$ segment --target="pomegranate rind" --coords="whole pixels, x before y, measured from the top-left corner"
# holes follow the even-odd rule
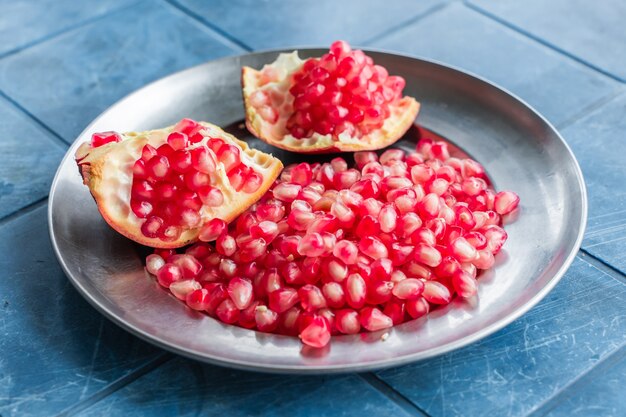
[[[291,85],[291,75],[300,70],[305,61],[299,58],[297,51],[290,53],[281,53],[274,63],[265,65],[260,71],[246,66],[242,67],[242,86],[247,128],[252,134],[265,142],[282,149],[299,153],[314,153],[351,152],[382,149],[394,143],[401,138],[413,124],[418,114],[420,105],[415,98],[406,96],[389,106],[390,116],[386,119],[382,128],[375,130],[360,138],[352,137],[347,134],[340,134],[336,141],[331,135],[322,135],[315,132],[311,137],[298,139],[289,134],[286,125],[287,119],[292,112],[293,97],[288,91]],[[273,91],[284,96],[284,101],[279,110],[279,117],[277,123],[271,123],[263,119],[256,109],[250,102],[250,95],[259,90]],[[276,75],[272,80],[266,80],[262,75],[268,72]]]
[[[132,168],[136,160],[140,158],[143,147],[148,143],[156,148],[167,142],[167,136],[173,131],[174,125],[165,128],[141,132],[130,132],[122,134],[122,141],[92,148],[89,143],[83,143],[77,150],[75,156],[83,182],[89,189],[104,220],[119,233],[140,244],[156,248],[178,248],[197,241],[200,227],[184,230],[178,239],[169,241],[144,236],[140,229],[144,220],[136,216],[130,208],[131,188],[133,179]],[[282,162],[273,156],[251,148],[245,143],[212,124],[200,121],[204,128],[200,132],[205,138],[195,146],[200,146],[211,138],[219,138],[240,148],[242,161],[263,176],[263,181],[258,190],[252,193],[237,192],[230,184],[222,163],[217,164],[216,186],[221,190],[224,196],[224,204],[217,207],[204,206],[201,210],[202,224],[215,218],[219,218],[229,223],[261,198],[271,186],[282,170],[283,166]]]

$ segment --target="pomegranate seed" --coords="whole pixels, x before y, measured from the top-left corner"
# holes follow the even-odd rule
[[[252,226],[249,231],[250,235],[254,238],[262,238],[265,242],[269,243],[275,239],[278,234],[278,226],[276,223],[269,221],[263,221],[259,223]]]
[[[227,291],[231,299],[237,308],[240,310],[247,308],[251,304],[253,295],[253,288],[251,283],[249,280],[242,278],[236,277],[230,280]]]
[[[322,288],[322,292],[326,300],[327,305],[332,308],[340,308],[344,306],[346,301],[345,298],[345,294],[342,285],[337,282],[327,282]]]
[[[171,132],[167,138],[167,142],[170,146],[170,147],[176,151],[181,150],[187,147],[188,143],[188,138],[186,134],[181,132]]]
[[[192,279],[173,282],[174,283],[170,284],[169,289],[175,297],[181,300],[186,301],[187,295],[194,291],[201,289],[202,287],[200,283]],[[205,308],[200,309],[204,310]],[[208,297],[208,290],[207,295]]]
[[[479,250],[476,258],[473,262],[476,268],[483,269],[490,269],[494,265],[495,261],[494,255],[488,250]]]
[[[356,309],[360,309],[365,304],[366,292],[366,284],[364,278],[359,274],[355,273],[348,276],[345,282],[346,301],[349,306]]]
[[[201,271],[203,267],[201,263],[194,257],[190,255],[186,254],[179,254],[171,256],[167,261],[179,267],[183,276],[183,278],[187,279],[196,277]]]
[[[202,288],[200,289],[196,289],[188,293],[185,298],[187,305],[191,308],[195,310],[202,311],[207,309],[210,303],[210,292],[206,289]]]
[[[160,229],[163,225],[163,220],[159,217],[155,216],[151,216],[143,223],[141,227],[141,231],[143,235],[149,238],[156,238]]]
[[[487,240],[487,249],[495,255],[499,252],[502,246],[507,239],[507,233],[501,227],[494,225],[490,225],[483,229],[482,233],[483,233]]]
[[[203,225],[201,229],[198,237],[201,241],[208,242],[216,240],[226,229],[227,225],[223,220],[216,218],[208,222]]]
[[[377,259],[384,258],[388,257],[388,251],[386,247],[378,238],[371,236],[366,236],[360,240],[359,245],[359,250],[366,255],[373,259]]]
[[[156,276],[159,284],[167,289],[174,282],[179,281],[184,277],[181,270],[178,266],[171,263],[166,263],[159,269]]]
[[[140,218],[145,218],[149,216],[153,211],[153,207],[151,203],[146,201],[131,200],[131,209],[136,216]]]
[[[387,316],[377,308],[369,307],[362,309],[359,315],[361,325],[365,328],[370,331],[376,331],[391,327],[393,326],[393,322],[391,318]]]
[[[419,297],[414,299],[406,301],[405,308],[408,314],[414,319],[421,317],[429,313],[430,307],[429,303],[424,297]]]
[[[328,322],[325,317],[317,316],[312,319],[310,324],[303,329],[299,336],[304,344],[317,348],[325,347],[330,340],[331,335]]]
[[[219,319],[223,322],[228,324],[232,324],[237,322],[239,318],[240,313],[233,301],[230,299],[224,299],[219,305],[216,309],[215,312]]]
[[[383,314],[390,318],[393,325],[397,325],[403,323],[405,319],[405,302],[391,301],[386,304],[383,310]]]
[[[450,250],[453,255],[461,262],[470,262],[474,260],[477,256],[477,252],[475,248],[463,237],[458,238],[453,240],[450,244]]]
[[[460,270],[452,276],[452,284],[457,294],[461,297],[465,298],[469,298],[477,294],[477,283],[474,277],[468,273],[462,270]]]
[[[509,213],[516,209],[519,204],[520,198],[515,193],[508,191],[502,191],[497,193],[495,197],[494,206],[495,211],[500,215],[504,215]]]
[[[414,259],[419,262],[425,265],[432,267],[436,267],[441,263],[442,259],[442,255],[437,249],[432,246],[425,244],[418,244],[415,249],[414,255]]]
[[[393,205],[389,204],[382,208],[379,214],[378,219],[380,226],[380,228],[383,232],[388,233],[394,231],[396,227],[397,223],[397,217],[398,219],[397,213]]]
[[[308,284],[302,287],[298,290],[298,294],[300,299],[300,303],[302,307],[305,311],[313,312],[326,307],[326,300],[323,295],[319,287],[314,285]]]
[[[311,257],[315,257],[320,256],[324,254],[326,250],[322,236],[318,233],[311,233],[304,236],[300,241],[298,245],[298,251],[301,255]]]
[[[255,307],[255,322],[258,330],[262,332],[273,332],[277,328],[278,324],[278,314],[265,306],[262,305]]]
[[[389,301],[392,297],[392,291],[394,286],[392,282],[388,281],[378,281],[369,284],[367,290],[366,299],[366,303],[374,305],[379,304],[383,304]]]
[[[216,170],[216,163],[213,157],[208,150],[204,147],[199,147],[191,150],[190,152],[191,160],[191,164],[194,169],[200,172],[208,174],[213,174]]]
[[[451,296],[450,292],[447,287],[440,283],[436,281],[426,281],[424,284],[423,296],[429,303],[436,304],[448,304],[451,300]]]
[[[223,144],[216,153],[217,160],[223,164],[225,172],[228,173],[234,168],[239,166],[241,163],[240,155],[240,151],[237,146],[228,144]]]
[[[156,275],[161,267],[165,264],[165,260],[160,256],[157,254],[150,254],[146,259],[146,269],[150,274],[155,275]]]
[[[279,313],[282,313],[294,306],[299,301],[299,297],[297,291],[292,288],[286,287],[284,288],[280,288],[268,294],[269,298],[269,304],[271,309]]]
[[[413,299],[419,297],[422,293],[424,289],[424,284],[421,280],[413,278],[408,278],[399,282],[394,286],[392,291],[393,295],[400,299],[405,300]]]
[[[281,183],[274,187],[273,194],[274,198],[286,202],[290,202],[296,199],[303,187],[297,184]]]
[[[356,244],[350,241],[344,240],[338,241],[333,250],[333,255],[339,259],[343,262],[348,265],[352,265],[356,263],[357,258],[358,254],[358,248]]]

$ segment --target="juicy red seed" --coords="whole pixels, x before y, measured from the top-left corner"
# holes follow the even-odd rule
[[[346,301],[345,298],[345,293],[342,285],[337,282],[327,282],[322,288],[322,292],[326,300],[328,307],[335,308],[340,308],[344,306]]]
[[[367,289],[365,281],[361,275],[356,273],[348,276],[345,282],[345,287],[346,301],[349,306],[356,309],[362,308],[365,303],[366,299],[366,291]]]
[[[337,329],[340,333],[347,334],[355,334],[359,333],[361,326],[358,312],[354,310],[350,309],[344,309],[335,312],[335,325]]]
[[[301,332],[299,336],[304,344],[317,348],[325,347],[330,340],[331,335],[328,321],[323,316],[315,316],[312,320]]]
[[[131,208],[133,212],[137,217],[141,218],[145,218],[149,216],[153,211],[153,207],[151,203],[146,201],[131,200]]]
[[[406,310],[404,302],[395,301],[391,301],[386,304],[383,310],[383,314],[390,318],[392,321],[393,325],[397,325],[403,323],[405,319],[405,310]]]
[[[424,284],[421,280],[413,278],[408,278],[404,280],[397,283],[394,287],[392,292],[394,296],[400,299],[405,300],[413,299],[419,297],[422,293],[424,289]]]
[[[359,250],[366,255],[373,259],[377,259],[384,258],[388,257],[388,251],[386,247],[378,238],[371,236],[366,236],[360,240],[359,245]]]
[[[198,237],[201,241],[208,242],[215,240],[221,234],[225,231],[227,226],[225,222],[221,219],[215,218],[203,225],[201,229]]]
[[[290,202],[296,199],[302,188],[299,184],[280,183],[274,187],[273,194],[274,198],[286,202]]]
[[[190,255],[186,254],[178,254],[171,256],[168,260],[168,262],[178,266],[181,270],[184,279],[194,278],[199,274],[203,267],[199,261],[194,257]]]
[[[170,286],[169,289],[175,297],[184,302],[189,294],[194,291],[202,288],[202,286],[199,282],[191,279],[173,282]]]
[[[240,313],[233,301],[230,299],[224,299],[219,305],[216,309],[215,312],[219,319],[223,322],[228,324],[232,324],[237,322],[239,318]]]
[[[221,206],[224,202],[224,198],[223,194],[220,189],[208,186],[204,186],[198,187],[197,192],[198,197],[202,200],[203,203],[210,207],[217,207]]]
[[[253,289],[252,285],[250,281],[244,278],[236,277],[230,280],[227,291],[231,299],[235,305],[240,311],[246,308],[252,303],[253,299]]]
[[[188,137],[185,133],[179,132],[171,132],[167,138],[167,142],[175,151],[180,150],[186,148],[189,142]]]
[[[417,298],[412,300],[408,300],[405,305],[405,308],[408,314],[414,319],[421,317],[429,313],[430,307],[429,303],[426,299],[422,297]]]
[[[356,244],[350,241],[342,240],[338,241],[333,249],[333,255],[339,259],[346,264],[349,265],[355,264],[357,259],[358,253],[358,248]]]
[[[228,144],[223,144],[216,153],[217,158],[224,166],[225,171],[228,173],[232,169],[240,165],[241,163],[240,155],[240,151],[238,147],[234,145]]]
[[[169,175],[170,171],[170,164],[168,158],[164,156],[155,156],[146,163],[146,170],[149,175],[153,178],[157,180],[165,179]]]
[[[301,287],[298,291],[301,306],[305,311],[314,312],[318,310],[326,307],[326,301],[320,288],[314,285],[308,284]]]
[[[268,243],[275,239],[278,234],[278,227],[276,223],[269,221],[263,221],[259,223],[252,226],[249,231],[250,235],[254,238],[262,238]]]
[[[116,132],[108,131],[110,132],[93,133],[91,140],[91,146],[95,148],[95,147],[99,147],[109,143],[119,142],[122,141],[122,137]]]
[[[242,191],[249,194],[254,193],[261,187],[263,180],[262,176],[256,172],[252,171],[246,176],[244,184],[242,188]]]
[[[217,252],[226,256],[232,256],[235,252],[237,248],[236,242],[234,237],[223,232],[217,239],[215,244]]]
[[[207,309],[209,305],[210,301],[210,294],[207,289],[201,288],[203,289],[196,289],[188,294],[185,298],[187,305],[191,308],[195,310],[202,311]]]
[[[299,299],[298,293],[294,288],[281,288],[274,291],[269,294],[269,305],[272,310],[277,312],[282,313],[286,311],[298,303]]]
[[[474,260],[477,256],[477,252],[475,248],[463,237],[459,237],[450,243],[450,252],[461,262],[470,262]]]
[[[141,159],[145,162],[146,162],[152,158],[153,156],[157,155],[157,151],[154,147],[149,144],[146,144],[142,149],[142,154]]]
[[[452,284],[456,292],[460,297],[467,298],[474,296],[477,292],[477,283],[474,277],[473,277],[468,273],[462,270],[458,270],[452,277]]]
[[[393,326],[393,322],[391,318],[387,316],[377,308],[368,307],[361,310],[360,315],[360,322],[363,327],[370,331],[376,331],[391,327]]]
[[[149,238],[156,238],[158,235],[159,230],[160,230],[164,223],[162,218],[156,216],[148,217],[141,227],[141,231],[143,235]]]
[[[500,215],[504,215],[509,213],[516,209],[519,204],[520,198],[515,193],[508,191],[502,191],[497,193],[495,197],[494,206],[495,211]]]
[[[157,273],[156,277],[159,284],[167,289],[174,282],[179,281],[183,278],[182,271],[178,266],[171,263],[167,263],[161,267]]]
[[[448,304],[451,300],[451,296],[450,292],[448,288],[442,284],[436,281],[425,281],[424,286],[423,296],[430,304]]]
[[[265,306],[262,305],[255,308],[255,323],[259,331],[264,332],[273,332],[277,327],[279,323],[279,318],[278,314]]]
[[[197,147],[190,151],[191,160],[191,164],[194,169],[203,173],[210,174],[216,171],[216,163],[213,157],[205,147]]]
[[[298,245],[298,251],[301,255],[309,257],[315,257],[323,255],[327,251],[322,236],[318,233],[311,233],[304,236],[300,241]]]

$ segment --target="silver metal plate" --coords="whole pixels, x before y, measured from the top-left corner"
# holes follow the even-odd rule
[[[144,271],[137,246],[112,230],[101,218],[87,189],[82,183],[73,159],[75,148],[97,130],[137,131],[169,125],[184,117],[210,121],[222,126],[236,126],[243,117],[240,78],[242,64],[257,68],[274,60],[279,50],[217,60],[168,76],[137,91],[112,106],[87,127],[69,150],[61,164],[51,188],[49,210],[50,234],[57,256],[69,279],[83,296],[103,314],[137,336],[168,350],[203,361],[242,369],[296,373],[324,373],[372,370],[429,358],[472,343],[500,329],[530,309],[551,290],[571,263],[580,245],[586,222],[587,205],[583,177],[573,154],[555,129],[541,116],[518,98],[486,81],[445,65],[414,58],[373,51],[368,52],[377,63],[408,80],[405,93],[418,98],[422,105],[418,123],[446,138],[485,166],[497,189],[514,190],[521,198],[521,208],[515,219],[509,219],[506,228],[509,238],[494,268],[480,276],[478,298],[470,301],[457,300],[424,318],[392,328],[384,342],[380,333],[335,337],[324,350],[308,349],[296,338],[265,334],[223,324],[207,316],[190,310],[158,286]],[[254,146],[271,151],[288,163],[311,158],[278,150],[251,138]],[[319,56],[324,52],[319,49],[301,50],[301,56]]]

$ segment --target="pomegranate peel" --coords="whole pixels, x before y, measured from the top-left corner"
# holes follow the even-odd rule
[[[178,248],[197,241],[202,225],[217,218],[229,223],[262,197],[271,186],[283,168],[281,161],[271,155],[252,149],[245,143],[212,124],[204,122],[197,123],[184,118],[179,124],[156,130],[118,134],[117,140],[111,139],[94,141],[95,147],[89,142],[83,143],[77,150],[75,156],[83,182],[89,189],[105,221],[116,231],[138,243],[155,248]],[[214,161],[214,171],[210,174],[184,174],[177,171],[173,174],[179,183],[179,194],[173,194],[171,202],[180,202],[182,193],[194,196],[195,190],[185,189],[183,178],[194,186],[210,179],[209,189],[221,196],[217,204],[207,205],[195,195],[194,200],[196,213],[179,207],[178,217],[183,216],[186,223],[173,232],[173,236],[147,236],[145,229],[151,234],[149,222],[156,216],[140,218],[130,205],[135,197],[131,191],[138,177],[134,174],[135,164],[146,157],[144,152],[151,152],[167,144],[170,133],[189,128],[190,124],[194,126],[192,138],[183,152],[205,147],[205,152]],[[238,177],[231,174],[239,168],[233,168],[232,158],[224,158],[223,162],[215,156],[221,152],[210,150],[214,140],[218,140],[240,157],[239,167],[255,177],[256,184],[252,189],[243,174]],[[143,191],[151,193],[168,192],[166,188],[148,182]],[[141,203],[145,205],[147,211],[152,209],[154,204],[137,201],[138,206],[132,206],[143,215]],[[152,175],[160,174],[157,160]],[[158,202],[166,210],[169,203]],[[159,225],[157,221],[154,225],[155,232]],[[225,171],[230,163],[230,172]],[[148,160],[147,164],[158,155]]]
[[[255,136],[274,146],[290,151],[302,153],[327,153],[340,151],[349,152],[380,149],[392,144],[402,137],[411,126],[417,116],[420,105],[414,98],[407,96],[393,100],[388,106],[389,113],[381,127],[374,129],[359,137],[353,132],[346,130],[336,134],[322,134],[316,131],[301,138],[293,137],[288,128],[289,117],[294,113],[294,96],[289,92],[294,83],[294,75],[303,69],[307,61],[301,60],[295,50],[291,53],[283,53],[272,63],[259,70],[243,66],[242,71],[242,84],[247,128]],[[344,106],[339,111],[348,111]],[[262,101],[257,98],[265,97]]]

